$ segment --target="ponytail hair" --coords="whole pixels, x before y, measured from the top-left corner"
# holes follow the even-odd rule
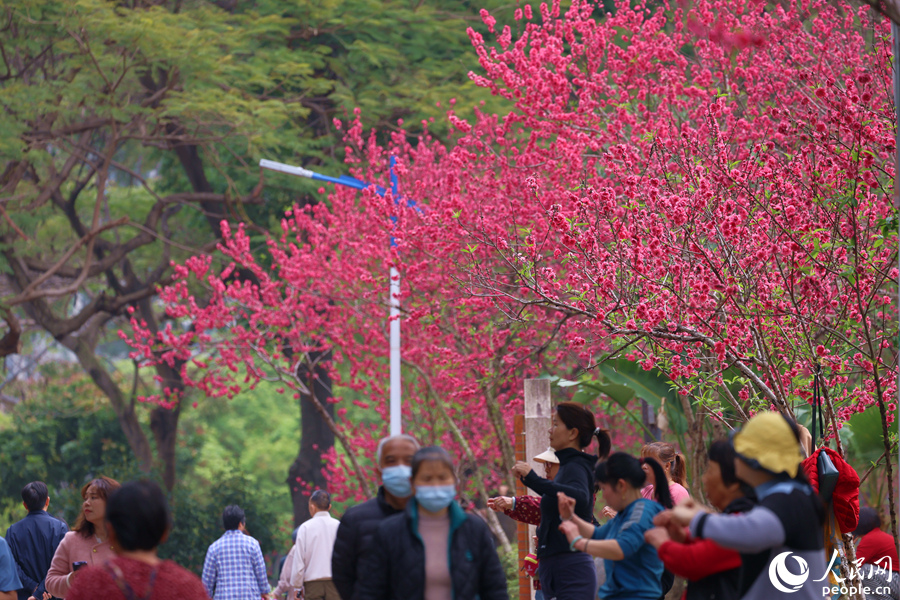
[[[611,438],[608,431],[599,427],[598,426],[595,430],[593,435],[598,439],[598,460],[604,460],[608,458],[611,448]]]
[[[641,458],[639,462],[641,465],[645,464],[649,466],[654,473],[655,481],[657,482],[654,486],[654,496],[657,502],[667,509],[673,508],[674,504],[664,470],[658,461],[651,457],[646,458]],[[663,482],[661,486],[659,482]]]
[[[606,461],[599,462],[595,469],[595,480],[600,483],[613,483],[623,480],[631,487],[639,490],[645,485],[647,477],[642,468],[642,464],[647,464],[653,471],[657,481],[666,482],[664,471],[659,463],[653,459],[638,459],[623,452],[617,452],[610,455]],[[673,502],[668,485],[655,485],[654,489],[656,500],[666,508],[673,508]]]
[[[670,472],[673,481],[686,488],[686,463],[683,454],[676,452],[672,467]]]
[[[686,488],[686,462],[684,456],[676,451],[674,444],[663,442],[653,442],[643,446],[641,450],[641,456],[644,458],[652,457],[657,459],[661,464],[669,466],[669,475],[673,481]]]
[[[583,449],[591,444],[592,438],[597,437],[599,447],[598,451],[599,459],[603,460],[608,456],[611,449],[611,438],[607,431],[596,426],[596,421],[592,412],[581,404],[573,402],[560,402],[555,408],[557,416],[568,429],[578,429],[578,446]]]

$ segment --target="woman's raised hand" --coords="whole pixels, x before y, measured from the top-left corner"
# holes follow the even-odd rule
[[[558,492],[558,508],[561,519],[565,521],[571,519],[574,513],[576,503],[574,499],[568,496],[563,492]]]
[[[489,498],[487,502],[488,507],[495,511],[500,512],[514,509],[513,508],[513,500],[511,497],[500,496],[492,498]]]
[[[513,474],[519,478],[523,478],[529,474],[532,470],[531,466],[526,462],[522,461],[518,461],[512,469]]]
[[[564,521],[559,525],[559,530],[565,534],[567,538],[567,540],[571,543],[574,538],[579,534],[579,530],[577,525],[571,521]]]
[[[613,509],[613,508],[607,505],[602,510],[602,516],[604,516],[608,518],[613,518],[617,515],[617,511]]]
[[[700,512],[703,512],[704,507],[694,500],[689,498],[683,501],[668,512],[671,514],[670,521],[682,526],[688,526],[693,518]]]

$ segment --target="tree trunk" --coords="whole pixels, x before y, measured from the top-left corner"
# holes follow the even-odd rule
[[[682,448],[684,452],[690,456],[690,473],[687,473],[689,490],[692,497],[697,498],[704,498],[701,482],[702,474],[706,467],[707,461],[707,452],[704,440],[704,422],[693,413],[691,401],[687,395],[677,394],[688,423],[688,438],[691,448]]]
[[[515,489],[515,479],[510,470],[511,466],[515,464],[515,452],[510,439],[509,431],[505,424],[499,403],[497,399],[495,391],[491,385],[485,385],[484,390],[486,408],[501,450],[502,464],[507,467],[503,476],[505,482],[511,489]],[[495,372],[500,371],[496,367]]]
[[[134,409],[134,399],[126,401],[121,390],[113,380],[109,373],[102,367],[94,352],[94,347],[81,337],[67,336],[59,342],[75,354],[82,367],[108,398],[117,416],[120,425],[137,460],[142,471],[148,472],[152,469],[153,459],[150,443],[141,426]]]
[[[163,481],[167,491],[173,491],[176,479],[176,452],[177,430],[181,407],[181,402],[171,408],[157,407],[153,409],[150,419],[150,426],[156,445],[157,460],[163,470]]]
[[[294,525],[298,526],[309,518],[308,503],[309,495],[314,489],[327,487],[327,482],[322,470],[324,466],[322,455],[334,446],[335,436],[319,414],[312,399],[302,393],[299,403],[301,420],[299,452],[289,469],[287,483],[292,498]],[[334,405],[330,402],[332,381],[324,364],[331,359],[330,352],[326,354],[312,352],[310,362],[316,365],[311,371],[306,363],[300,366],[298,376],[316,397],[329,415],[334,418]]]
[[[156,373],[161,380],[159,384],[160,389],[168,389],[174,393],[179,401],[171,408],[156,406],[151,413],[150,426],[156,446],[156,456],[157,464],[162,468],[163,480],[165,486],[168,491],[173,491],[176,479],[176,449],[178,422],[184,398],[185,387],[181,372],[183,363],[176,362],[174,368],[162,363],[156,366]],[[160,328],[149,297],[138,302],[139,314],[141,319],[147,324],[148,328],[155,336]],[[127,271],[131,272],[130,265]]]

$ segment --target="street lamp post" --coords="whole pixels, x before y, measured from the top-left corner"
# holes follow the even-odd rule
[[[401,418],[401,342],[400,319],[400,274],[393,265],[390,270],[389,295],[389,319],[390,341],[389,347],[390,365],[390,436],[402,433]],[[261,168],[287,174],[335,184],[361,190],[373,187],[380,196],[384,196],[386,192],[385,188],[344,175],[333,177],[325,175],[300,167],[277,162],[261,158],[259,165]],[[394,171],[396,157],[390,156],[390,175],[392,195],[396,204],[399,199],[398,192],[398,179]],[[391,245],[395,244],[392,236]]]

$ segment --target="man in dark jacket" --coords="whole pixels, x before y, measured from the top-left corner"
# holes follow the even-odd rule
[[[376,454],[376,463],[383,485],[379,487],[377,496],[346,511],[339,526],[332,556],[332,580],[343,600],[355,600],[357,592],[359,566],[369,550],[370,543],[381,521],[390,516],[403,511],[412,492],[410,481],[412,457],[420,447],[415,438],[407,435],[398,435],[381,439]]]
[[[17,573],[23,587],[17,591],[18,600],[26,600],[30,597],[42,598],[44,591],[44,579],[58,545],[68,530],[66,523],[49,515],[47,511],[50,502],[47,485],[39,481],[28,483],[22,490],[23,505],[29,511],[26,517],[9,527],[6,533],[6,538],[16,565]]]

